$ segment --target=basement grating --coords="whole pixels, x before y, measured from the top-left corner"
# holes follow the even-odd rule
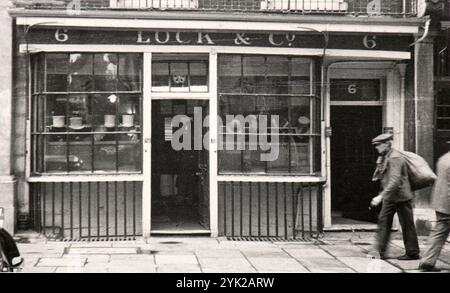
[[[95,237],[91,237],[93,238],[65,238],[57,240],[57,241],[68,242],[112,242],[129,241],[133,241],[137,240],[137,237],[99,237],[101,238]]]
[[[268,237],[232,237],[228,236],[225,238],[229,241],[243,241],[264,242],[313,242],[318,240],[315,238],[306,237],[302,238],[290,238]]]

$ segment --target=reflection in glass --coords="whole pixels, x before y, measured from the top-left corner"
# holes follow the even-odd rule
[[[117,83],[117,74],[118,62],[116,54],[94,54],[94,82],[96,91],[116,91]]]
[[[70,91],[90,91],[94,90],[93,77],[92,79],[93,71],[93,54],[70,54],[70,62],[69,67],[70,71],[69,80],[69,85]]]
[[[68,54],[47,54],[45,59],[46,61],[46,92],[63,92],[67,91],[68,62]]]

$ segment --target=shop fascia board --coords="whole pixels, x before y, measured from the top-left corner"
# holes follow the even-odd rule
[[[177,30],[184,31],[190,30],[203,31],[216,31],[233,32],[237,31],[258,32],[323,32],[389,34],[418,34],[420,25],[416,23],[401,23],[391,22],[375,23],[371,21],[358,21],[355,17],[353,22],[343,21],[332,22],[325,17],[315,22],[309,21],[299,18],[295,21],[273,21],[271,18],[255,20],[247,19],[247,20],[203,19],[171,19],[148,18],[146,19],[136,18],[103,18],[83,17],[53,16],[28,16],[16,16],[16,24],[37,27],[67,28],[108,29],[122,30],[133,29]]]
[[[85,45],[60,44],[20,44],[19,49],[20,53],[57,52],[133,52],[140,53],[144,52],[163,53],[174,53],[174,46],[154,46],[132,45]],[[328,49],[325,56],[339,60],[344,58],[348,61],[355,60],[355,61],[370,60],[407,60],[411,59],[411,52],[387,51],[376,51],[364,50]],[[323,48],[312,49],[304,48],[280,48],[252,47],[252,54],[275,55],[310,56],[323,56]],[[244,52],[248,53],[248,48],[219,46],[179,46],[177,52],[202,53],[207,53],[214,52],[224,54],[239,54]]]

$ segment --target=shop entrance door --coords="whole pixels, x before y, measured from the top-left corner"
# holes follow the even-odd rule
[[[209,161],[209,154],[203,143],[203,138],[207,133],[208,129],[203,126],[203,120],[208,114],[209,100],[175,99],[152,101],[152,147],[151,158],[152,174],[151,219],[152,233],[189,233],[193,234],[204,233],[209,233]]]
[[[331,125],[333,130],[333,134],[331,138],[331,174],[332,224],[354,224],[359,223],[356,221],[376,222],[376,213],[372,210],[368,209],[371,198],[377,194],[379,189],[379,184],[376,182],[372,182],[372,175],[374,170],[377,157],[376,151],[370,141],[382,131],[382,106],[331,106]]]

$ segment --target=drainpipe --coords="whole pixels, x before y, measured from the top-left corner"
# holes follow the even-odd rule
[[[418,134],[419,136],[418,123],[419,123],[418,116],[418,101],[417,80],[417,76],[415,73],[414,90],[414,109],[415,131],[415,152],[419,154]],[[410,48],[414,46],[414,53],[418,52],[417,51],[416,49],[418,44],[420,44],[428,36],[431,19],[428,19],[425,24],[424,30],[424,34],[412,44],[410,44]],[[417,60],[417,56],[415,56],[414,60]]]

